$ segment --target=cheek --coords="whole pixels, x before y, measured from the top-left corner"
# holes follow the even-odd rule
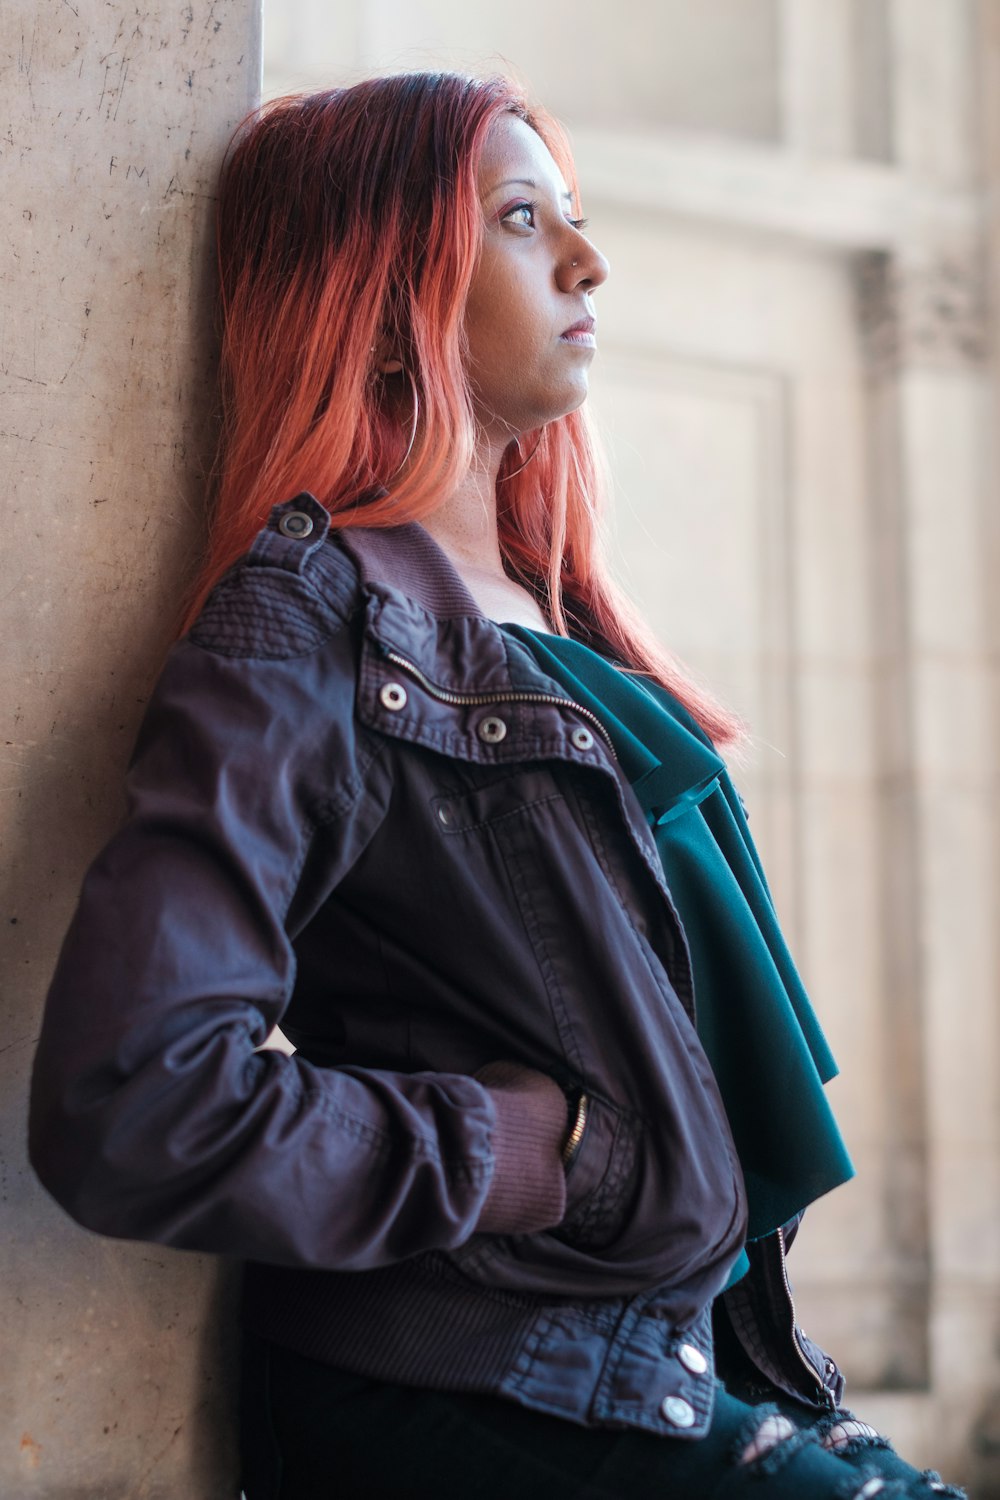
[[[481,260],[469,291],[465,315],[465,327],[471,366],[485,377],[490,369],[520,352],[525,359],[533,342],[537,342],[541,321],[538,308],[531,305],[530,289],[525,287],[523,277],[516,274],[502,256],[486,253]]]
[[[516,384],[520,373],[532,362],[531,322],[513,298],[505,294],[505,289],[498,285],[492,292],[477,298],[476,303],[468,308],[465,325],[468,351],[467,359],[469,375],[480,390],[502,391]]]

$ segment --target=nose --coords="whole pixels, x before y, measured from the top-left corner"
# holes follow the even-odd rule
[[[557,279],[561,290],[572,291],[582,288],[593,291],[607,280],[610,268],[608,261],[592,242],[579,231],[575,231],[573,241],[568,245],[564,260],[557,273]]]

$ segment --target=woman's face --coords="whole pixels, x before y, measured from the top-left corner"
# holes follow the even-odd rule
[[[595,350],[592,292],[607,278],[608,263],[581,231],[583,222],[572,220],[572,199],[555,162],[537,132],[510,113],[495,121],[486,139],[479,171],[479,191],[485,219],[482,252],[471,282],[465,312],[468,369],[477,417],[488,436],[503,441],[575,410],[587,396],[589,367]]]

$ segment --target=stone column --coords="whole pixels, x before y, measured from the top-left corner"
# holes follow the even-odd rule
[[[852,156],[855,146],[855,90],[857,75],[854,52],[854,0],[782,0],[780,15],[783,135],[788,145],[811,156]]]
[[[889,46],[889,0],[779,0],[783,138],[788,147],[812,160],[827,157],[886,160],[891,158],[891,70]]]
[[[252,0],[192,0],[160,7],[102,0],[6,0],[0,14],[6,109],[0,147],[4,264],[0,279],[0,431],[5,471],[0,701],[4,702],[2,1031],[0,1035],[0,1190],[3,1202],[0,1494],[78,1500],[221,1500],[235,1495],[228,1382],[220,1380],[219,1314],[230,1295],[213,1260],[98,1239],[77,1228],[44,1196],[25,1160],[26,1083],[43,995],[85,865],[121,813],[121,774],[146,694],[176,623],[179,599],[201,536],[206,467],[212,451],[215,401],[210,236],[214,181],[231,128],[259,96],[259,18]]]
[[[888,1088],[895,1102],[898,1368],[886,1372],[888,1386],[924,1385],[932,1394],[942,1464],[984,1462],[975,1434],[984,1417],[983,1390],[998,1383],[997,1329],[1000,1318],[1000,1166],[997,906],[1000,893],[997,840],[1000,815],[996,769],[996,529],[989,432],[993,386],[987,325],[985,237],[975,192],[982,166],[974,82],[982,12],[973,4],[894,0],[889,9],[893,80],[892,135],[897,162],[911,184],[911,220],[893,255],[869,259],[863,274],[865,322],[870,329],[875,511],[875,590],[880,609],[876,689],[881,726],[885,921],[889,937],[886,979]],[[974,1479],[997,1484],[984,1466]]]

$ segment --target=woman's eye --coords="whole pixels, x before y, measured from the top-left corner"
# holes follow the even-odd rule
[[[523,201],[512,205],[500,212],[500,222],[515,224],[522,227],[535,228],[538,203],[530,201]],[[589,221],[585,218],[568,218],[567,222],[575,229],[582,232],[587,226]]]
[[[526,227],[534,227],[535,204],[528,202],[523,202],[511,206],[501,216],[503,221],[520,225]]]

